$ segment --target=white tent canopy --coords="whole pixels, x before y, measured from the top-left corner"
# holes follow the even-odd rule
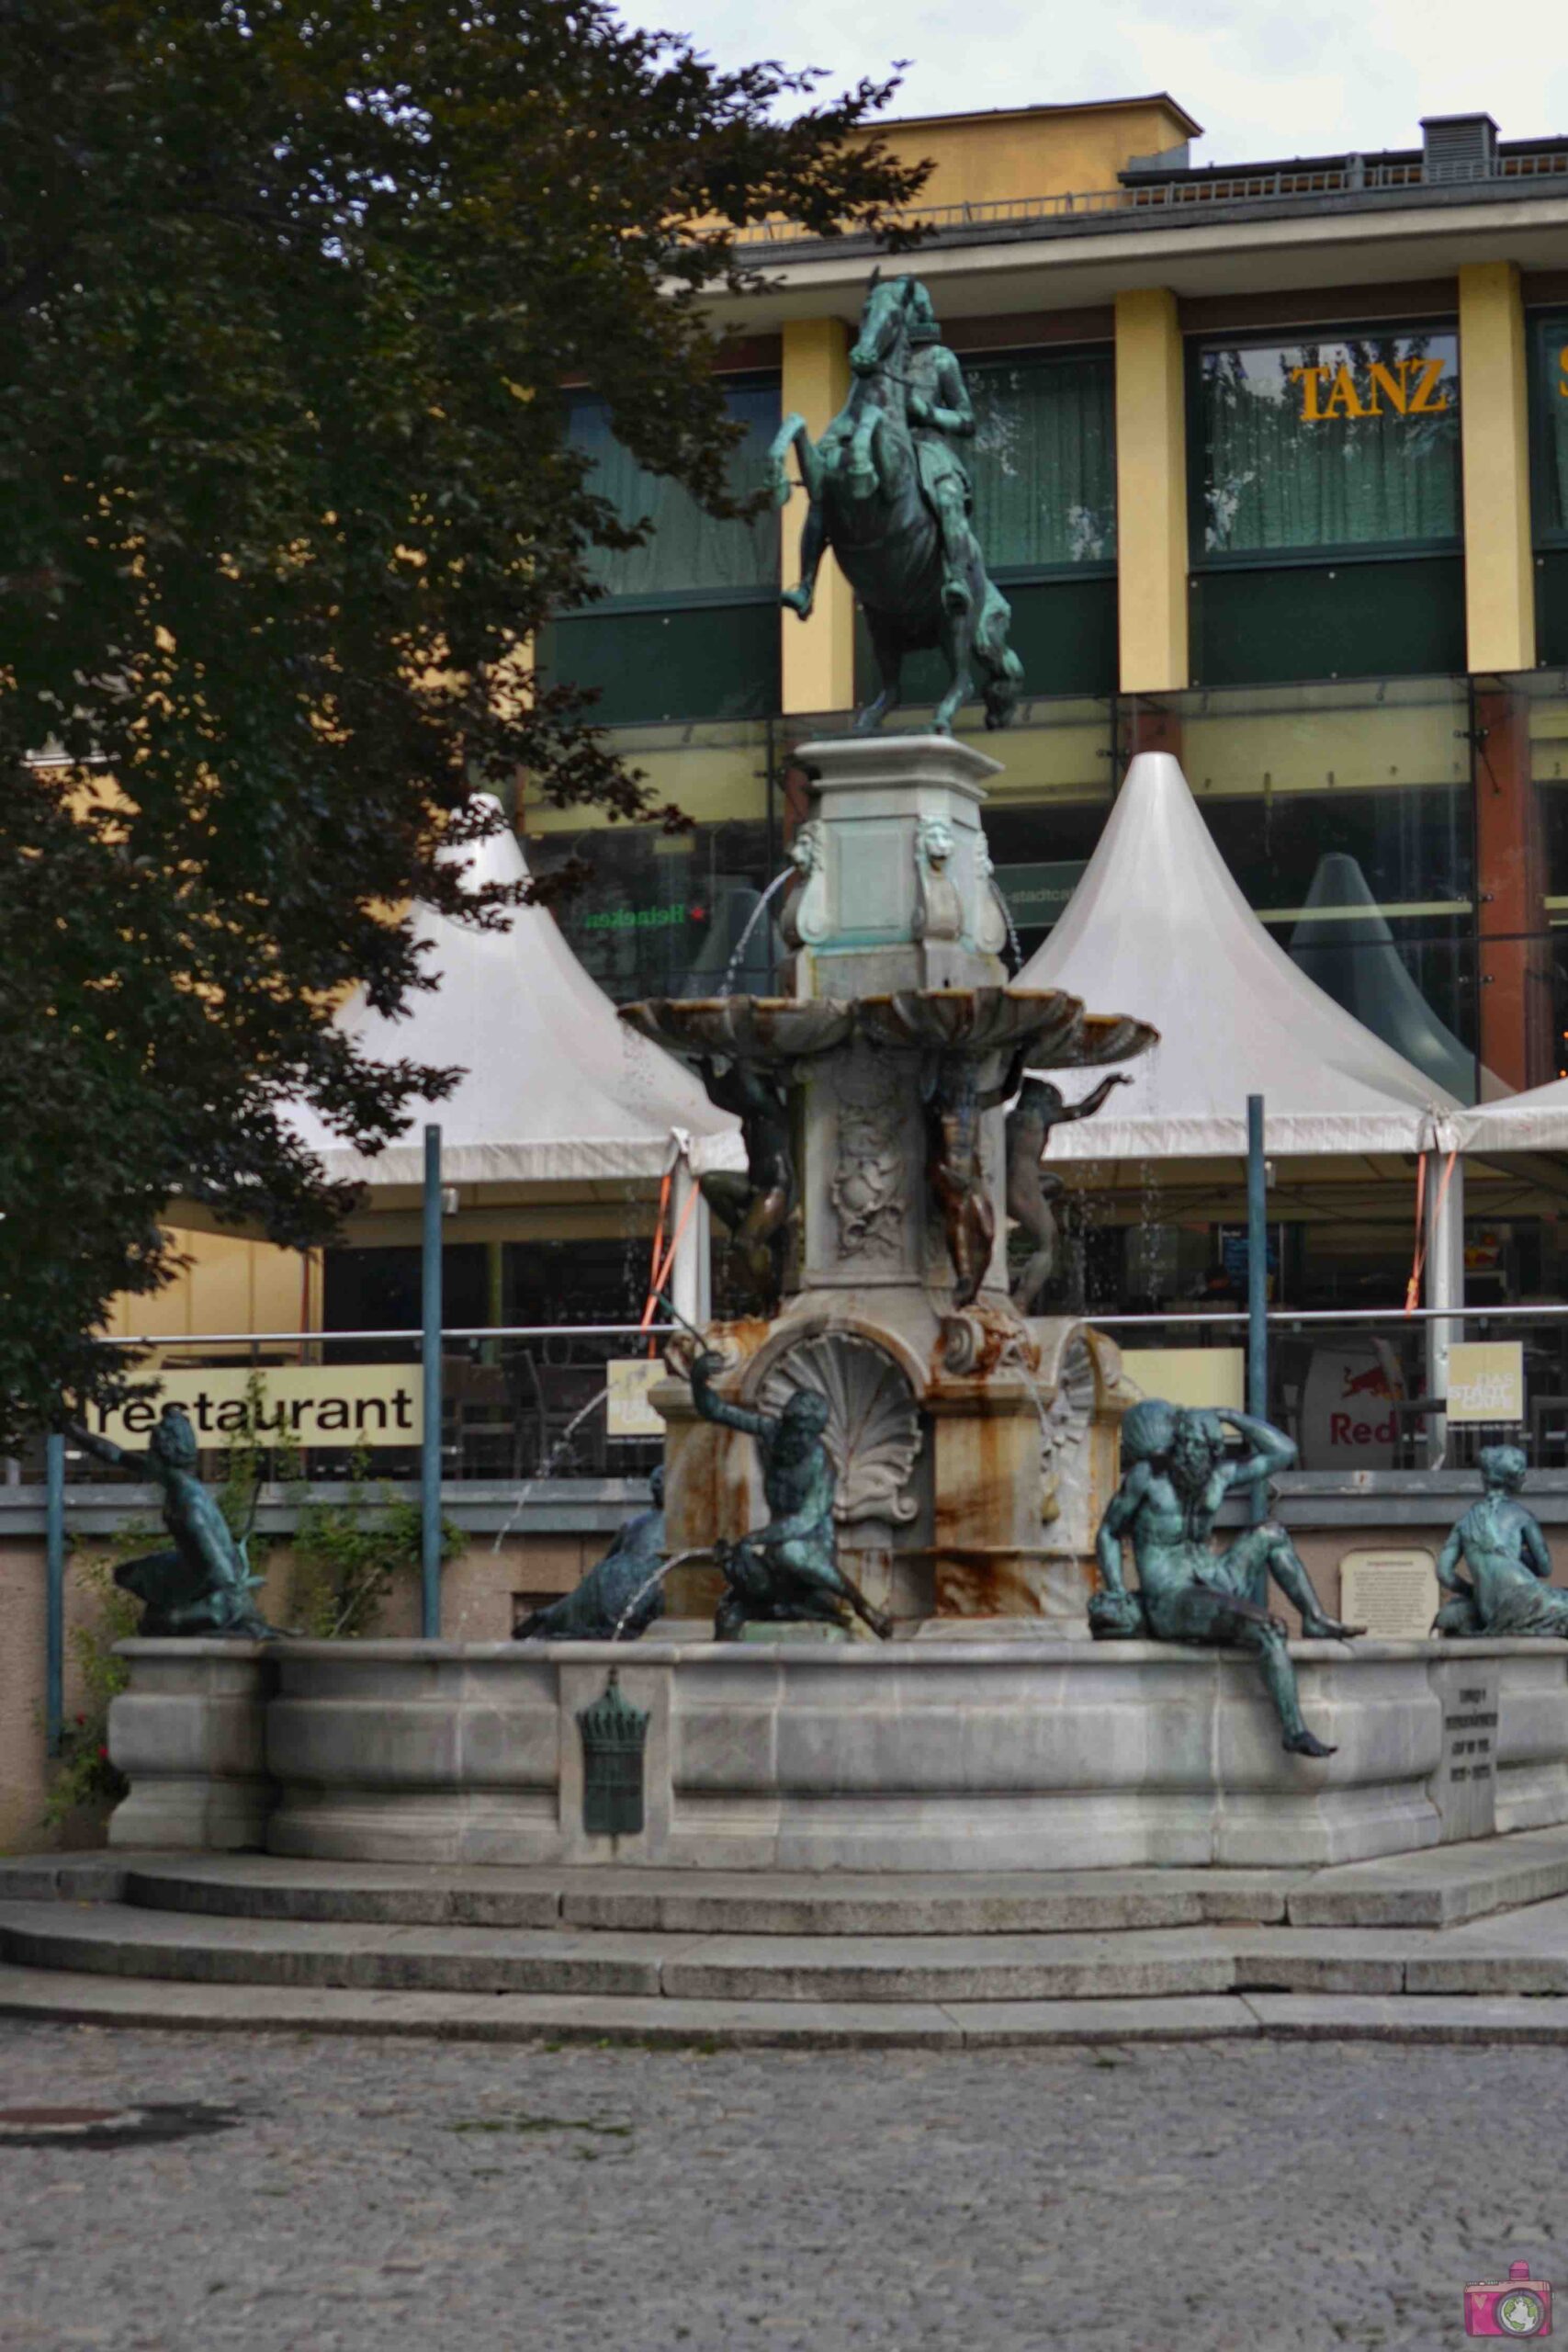
[[[1460,1124],[1460,1145],[1464,1152],[1568,1150],[1568,1080],[1557,1080],[1515,1095],[1486,1103],[1463,1114]]]
[[[674,1138],[688,1136],[694,1170],[743,1166],[738,1125],[711,1103],[698,1080],[660,1049],[631,1032],[570,949],[551,915],[541,907],[514,910],[505,931],[478,931],[421,908],[415,913],[416,936],[431,944],[424,967],[440,977],[438,989],[415,995],[406,1016],[393,1023],[375,1013],[358,993],[344,1004],[337,1022],[374,1059],[463,1068],[457,1091],[438,1103],[414,1106],[412,1129],[375,1157],[351,1150],[308,1111],[297,1107],[294,1119],[333,1178],[379,1186],[419,1184],[423,1176],[423,1124],[436,1119],[443,1128],[442,1173],[446,1182],[466,1184],[571,1182],[658,1177],[670,1163]],[[475,884],[523,879],[527,872],[520,845],[510,829],[462,852]]]
[[[1100,1115],[1053,1132],[1052,1161],[1231,1157],[1246,1153],[1246,1098],[1264,1095],[1268,1148],[1280,1154],[1408,1152],[1454,1141],[1449,1124],[1461,1114],[1456,1100],[1335,1003],[1267,933],[1227,870],[1173,755],[1156,752],[1135,756],[1099,844],[1060,920],[1020,976],[1018,986],[1067,989],[1095,1012],[1130,1014],[1155,1023],[1162,1042],[1127,1068],[1132,1085],[1115,1090]]]

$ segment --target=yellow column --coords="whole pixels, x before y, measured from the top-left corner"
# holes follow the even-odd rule
[[[1115,326],[1120,681],[1123,693],[1174,692],[1189,686],[1188,542],[1183,351],[1175,295],[1167,288],[1154,288],[1123,292],[1115,299]]]
[[[789,609],[782,610],[782,709],[786,714],[846,710],[853,704],[853,598],[830,552],[822,560],[811,617],[802,624]],[[801,413],[814,440],[842,406],[850,388],[848,329],[837,317],[785,322],[783,331],[781,414]],[[798,541],[808,502],[797,485],[781,516],[781,589],[798,579]]]
[[[1527,347],[1519,272],[1510,262],[1463,265],[1459,271],[1460,355],[1468,658],[1472,673],[1533,670],[1536,651],[1527,395]]]

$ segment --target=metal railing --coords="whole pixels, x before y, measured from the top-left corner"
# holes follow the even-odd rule
[[[1428,173],[1420,158],[1385,159],[1358,157],[1215,174],[1211,176],[1132,179],[1115,187],[975,202],[911,206],[890,210],[886,219],[899,225],[925,225],[943,233],[1100,220],[1111,215],[1158,220],[1237,207],[1281,205],[1303,200],[1350,206],[1388,196],[1419,199],[1460,189],[1545,179],[1568,179],[1568,151],[1547,149],[1471,163],[1445,164],[1438,174]],[[781,220],[751,223],[737,232],[735,243],[742,248],[825,247],[831,243],[795,222]]]
[[[1309,1477],[1362,1467],[1418,1470],[1467,1468],[1487,1443],[1518,1445],[1533,1470],[1568,1471],[1568,1304],[1487,1304],[1472,1301],[1454,1307],[1272,1308],[1268,1312],[1269,1417],[1298,1442],[1302,1469]],[[1244,1308],[1173,1308],[1127,1312],[1089,1307],[1085,1319],[1111,1335],[1124,1353],[1174,1351],[1188,1359],[1183,1384],[1194,1394],[1202,1387],[1203,1355],[1220,1347],[1241,1358],[1248,1318]],[[1470,1371],[1438,1384],[1448,1393],[1433,1394],[1429,1338],[1435,1328],[1450,1352],[1438,1359],[1453,1366],[1452,1347],[1508,1341],[1517,1346],[1517,1384],[1506,1376],[1495,1410],[1482,1401],[1485,1418],[1463,1418],[1476,1404]],[[1432,1439],[1441,1431],[1441,1463],[1434,1465]]]
[[[1336,1447],[1314,1441],[1306,1388],[1321,1402],[1326,1373],[1313,1377],[1313,1359],[1364,1354],[1383,1380],[1344,1373],[1351,1385],[1334,1408],[1359,1398],[1388,1405],[1396,1431],[1371,1449],[1395,1467],[1428,1466],[1428,1414],[1441,1412],[1449,1400],[1427,1395],[1430,1327],[1451,1341],[1517,1340],[1521,1348],[1519,1410],[1512,1419],[1475,1424],[1448,1419],[1447,1463],[1456,1467],[1472,1461],[1480,1445],[1505,1437],[1522,1445],[1534,1467],[1568,1470],[1568,1304],[1471,1304],[1460,1307],[1272,1307],[1269,1310],[1270,1413],[1298,1442],[1307,1473],[1339,1467]],[[617,1361],[645,1362],[678,1328],[663,1319],[652,1325],[598,1323],[447,1327],[443,1332],[442,1485],[517,1486],[642,1476],[661,1457],[658,1434],[625,1434],[608,1408],[609,1367]],[[105,1346],[144,1353],[137,1374],[152,1380],[163,1371],[267,1372],[342,1366],[418,1366],[420,1334],[400,1328],[333,1331],[212,1332],[103,1341]],[[1247,1316],[1243,1307],[1179,1305],[1155,1308],[1087,1307],[1084,1319],[1111,1335],[1124,1351],[1176,1350],[1191,1358],[1189,1374],[1201,1374],[1205,1351],[1245,1348]],[[417,1430],[365,1450],[352,1430],[327,1438],[304,1422],[268,1444],[273,1420],[259,1433],[272,1463],[310,1481],[412,1479],[420,1470]],[[66,1472],[73,1486],[115,1480],[115,1472],[68,1446]],[[216,1431],[203,1436],[203,1473],[220,1477],[229,1441]],[[10,1474],[28,1484],[42,1478],[42,1441]]]
[[[678,1327],[662,1320],[651,1324],[604,1323],[451,1327],[442,1330],[441,1481],[502,1483],[637,1476],[652,1468],[662,1450],[657,1435],[622,1432],[609,1407],[610,1365],[617,1361],[646,1361]],[[371,1481],[412,1479],[420,1471],[420,1430],[410,1406],[405,1434],[385,1414],[327,1434],[307,1408],[288,1422],[285,1402],[265,1396],[267,1374],[287,1372],[295,1389],[301,1370],[316,1370],[325,1389],[334,1368],[418,1366],[422,1353],[419,1331],[395,1328],[331,1331],[225,1331],[103,1340],[103,1347],[139,1354],[134,1376],[152,1382],[171,1372],[254,1374],[264,1385],[256,1436],[272,1476],[280,1469],[311,1483],[363,1476]],[[236,1433],[225,1435],[209,1409],[197,1424],[204,1476],[220,1477]],[[73,1486],[117,1480],[124,1475],[66,1441],[66,1475]],[[42,1477],[43,1441],[12,1467],[14,1483]],[[141,1439],[133,1431],[123,1441],[134,1448]]]

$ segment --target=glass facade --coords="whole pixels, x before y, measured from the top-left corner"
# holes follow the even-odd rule
[[[1540,317],[1533,322],[1531,338],[1531,401],[1534,455],[1534,522],[1537,545],[1568,546],[1568,316],[1567,312]]]
[[[569,435],[594,461],[590,483],[627,526],[648,521],[650,535],[636,548],[594,550],[593,570],[606,594],[593,605],[559,616],[539,639],[539,667],[544,673],[594,694],[596,717],[609,724],[760,718],[776,709],[780,699],[778,597],[780,548],[779,514],[773,507],[753,521],[717,520],[707,514],[679,483],[641,468],[613,435],[607,404],[581,392],[570,396]],[[778,378],[760,375],[731,380],[726,393],[729,413],[746,431],[729,458],[729,482],[737,497],[752,494],[767,481],[767,451],[781,421]]]
[[[1538,658],[1548,665],[1568,662],[1568,311],[1537,316],[1530,323],[1530,394]]]
[[[617,1003],[649,995],[716,993],[751,922],[761,893],[781,863],[781,814],[773,775],[781,752],[775,724],[625,728],[615,731],[615,749],[645,778],[660,804],[673,803],[694,820],[690,831],[667,835],[658,825],[611,825],[582,812],[522,806],[520,816],[531,870],[548,873],[574,856],[587,863],[591,877],[583,893],[557,910],[563,933],[590,974]],[[764,993],[771,986],[774,942],[770,923],[753,925],[731,985]]]
[[[1461,530],[1458,338],[1449,328],[1374,336],[1276,344],[1212,344],[1199,347],[1196,453],[1201,495],[1192,517],[1195,560],[1252,559],[1290,551],[1332,552],[1457,543]]]
[[[1179,729],[1182,765],[1216,843],[1250,904],[1293,961],[1366,1025],[1462,1101],[1474,1099],[1476,1044],[1474,832],[1472,815],[1468,688],[1464,680],[1435,679],[1210,692],[1162,698],[1166,721]]]
[[[1192,678],[1207,687],[1461,672],[1466,667],[1458,340],[1452,327],[1436,326],[1373,335],[1324,334],[1289,343],[1235,338],[1191,345],[1188,367]]]
[[[630,526],[647,520],[650,533],[639,547],[624,550],[594,549],[592,569],[609,599],[667,600],[699,593],[721,601],[750,592],[776,591],[779,558],[778,515],[772,509],[752,522],[714,519],[679,482],[644,469],[615,437],[607,402],[585,391],[570,397],[568,438],[593,459],[589,487],[608,503],[619,521]],[[769,447],[780,424],[780,392],[776,377],[735,381],[727,387],[726,401],[731,420],[746,426],[745,437],[731,453],[728,470],[731,493],[741,498],[764,486]]]
[[[975,528],[990,567],[1000,578],[1040,577],[1089,565],[1113,566],[1116,550],[1116,492],[1113,360],[1109,352],[964,360],[964,371],[976,419],[976,435],[965,452],[975,483]]]

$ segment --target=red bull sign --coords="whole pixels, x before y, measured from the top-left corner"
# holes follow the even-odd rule
[[[1393,1467],[1403,1423],[1393,1408],[1405,1392],[1393,1352],[1380,1353],[1371,1342],[1349,1341],[1314,1349],[1303,1385],[1300,1419],[1302,1464],[1308,1470]]]

